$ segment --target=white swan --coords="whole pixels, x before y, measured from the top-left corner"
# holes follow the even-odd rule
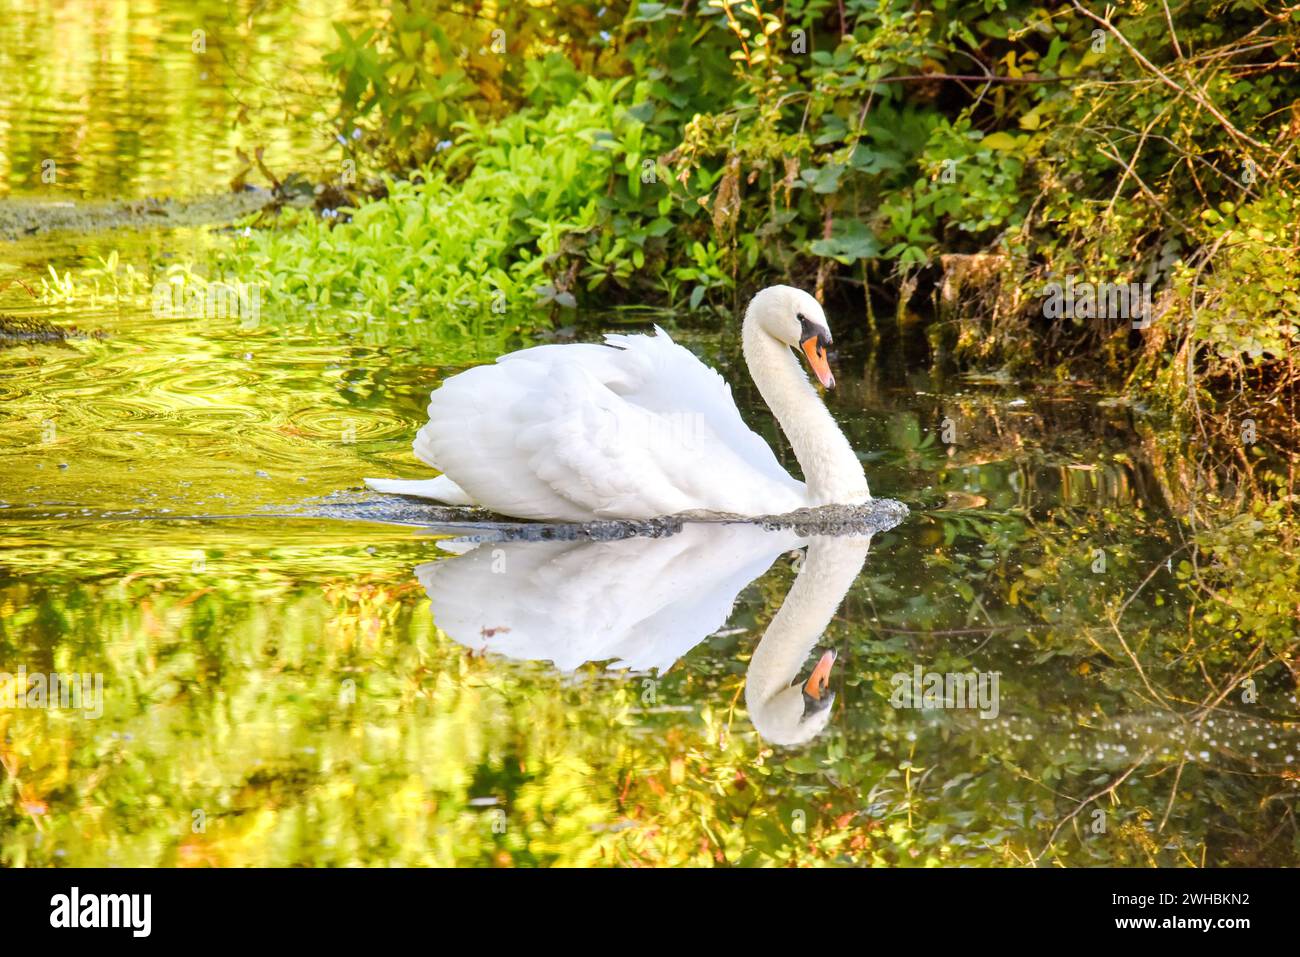
[[[522,350],[451,377],[431,394],[428,420],[412,443],[416,457],[444,474],[431,480],[366,479],[373,490],[431,498],[452,505],[478,505],[503,515],[535,520],[584,521],[599,518],[642,519],[693,512],[755,516],[829,504],[859,504],[871,498],[861,463],[790,351],[799,348],[825,388],[835,384],[825,355],[832,338],[821,306],[806,291],[777,285],[755,294],[746,312],[742,333],[744,357],[757,387],[790,442],[807,482],[799,482],[787,473],[765,442],[745,425],[724,379],[657,327],[654,335],[606,335],[604,344],[547,345]]]
[[[766,530],[756,524],[708,525],[687,523],[678,533],[664,538],[630,538],[612,541],[570,541],[443,543],[460,555],[423,564],[415,572],[430,599],[434,623],[446,634],[468,648],[521,660],[548,661],[568,672],[590,661],[610,661],[610,667],[664,673],[685,653],[726,624],[739,591],[766,571],[780,554],[808,546],[795,582],[751,656],[744,695],[751,722],[765,742],[788,746],[806,743],[826,727],[834,697],[827,689],[834,654],[824,653],[806,680],[798,681],[808,657],[863,565],[870,545],[870,535],[801,537],[791,530]]]

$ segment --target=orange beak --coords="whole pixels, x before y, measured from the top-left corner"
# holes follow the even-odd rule
[[[821,340],[818,336],[810,336],[801,342],[801,346],[811,368],[824,388],[829,389],[834,387],[835,381],[827,360],[827,356]]]
[[[828,689],[831,669],[836,657],[834,650],[828,650],[823,655],[814,669],[803,689],[805,693],[819,702]]]

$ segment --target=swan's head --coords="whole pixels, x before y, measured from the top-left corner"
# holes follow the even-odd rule
[[[835,696],[829,689],[830,672],[836,657],[834,650],[828,650],[821,657],[806,682],[787,685],[765,700],[759,701],[749,700],[751,683],[747,682],[746,695],[751,722],[763,740],[774,745],[792,747],[806,744],[823,731],[829,721]]]
[[[825,388],[833,388],[835,381],[828,364],[827,353],[832,342],[831,332],[822,307],[813,296],[802,290],[791,286],[779,285],[764,288],[751,299],[746,321],[755,321],[761,329],[782,343],[798,350],[803,354],[817,378]]]

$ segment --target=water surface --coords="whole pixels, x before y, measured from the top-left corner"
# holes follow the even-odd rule
[[[378,345],[343,322],[244,328],[237,320],[156,320],[144,309],[53,313],[104,337],[12,347],[1,352],[0,644],[6,671],[102,673],[104,714],[0,709],[5,774],[0,851],[7,864],[854,863],[1265,863],[1290,859],[1268,796],[1292,787],[1297,740],[1285,708],[1266,713],[1227,701],[1199,727],[1183,718],[1206,693],[1160,636],[1177,634],[1189,608],[1162,563],[1177,541],[1125,411],[1082,388],[944,383],[869,367],[853,347],[842,350],[832,409],[866,459],[875,494],[908,501],[912,515],[872,539],[824,634],[805,634],[789,681],[803,682],[825,648],[837,651],[824,730],[796,748],[765,737],[747,706],[746,683],[757,648],[795,583],[811,546],[793,532],[719,529],[601,542],[459,543],[343,507],[321,518],[321,505],[365,499],[363,474],[421,474],[408,449],[430,386],[474,360],[433,344]],[[895,675],[923,672],[1000,674],[998,710],[895,708]],[[733,336],[679,328],[678,335],[730,376],[749,421],[780,442],[743,373]],[[1099,834],[1076,803],[1128,772]],[[1155,570],[1120,621],[1144,668],[1139,675],[1104,617]],[[584,316],[586,336],[613,320]],[[956,444],[941,441],[945,420],[956,426]]]
[[[4,0],[0,5],[4,26],[0,49],[0,194],[54,202],[74,202],[88,198],[136,199],[153,195],[183,196],[221,192],[246,167],[237,150],[251,158],[260,146],[266,164],[280,179],[293,170],[323,171],[338,164],[323,148],[329,139],[330,88],[319,61],[337,40],[331,21],[359,23],[378,5],[319,0],[228,3],[222,0],[116,0],[88,3],[77,0]],[[248,182],[266,183],[255,170]]]

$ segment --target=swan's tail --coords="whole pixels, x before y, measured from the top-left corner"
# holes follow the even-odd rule
[[[412,480],[365,478],[365,483],[372,490],[383,493],[405,495],[431,499],[448,505],[469,506],[475,504],[465,491],[449,478],[444,475],[429,480]]]

